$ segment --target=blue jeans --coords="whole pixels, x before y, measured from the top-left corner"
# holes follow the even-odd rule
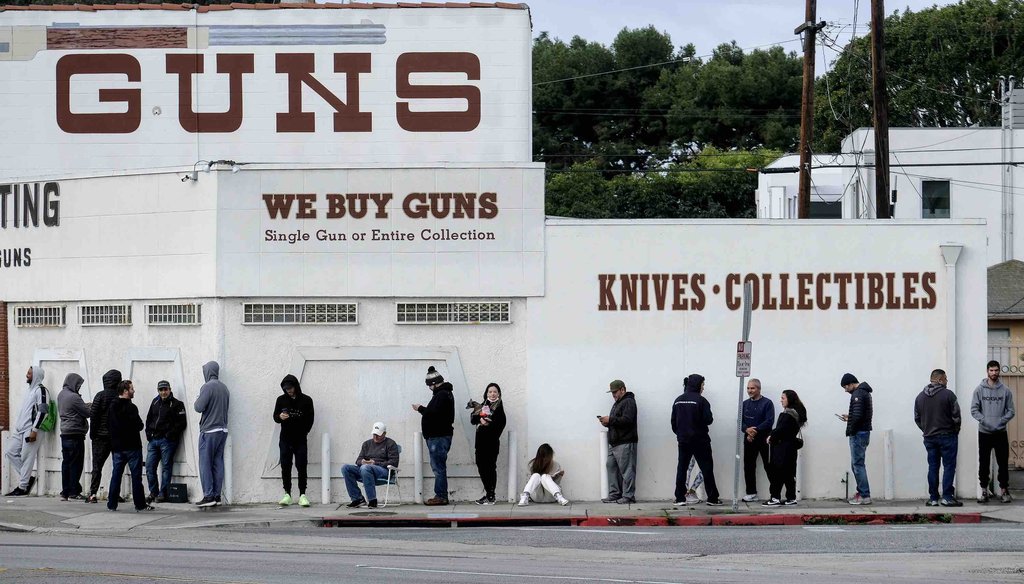
[[[849,437],[849,441],[851,456],[851,464],[852,470],[856,483],[856,492],[863,498],[870,497],[870,489],[865,464],[865,456],[866,450],[870,442],[870,431],[861,431]]]
[[[227,436],[227,432],[204,432],[200,434],[199,447],[199,472],[205,498],[215,498],[220,496],[224,479],[224,452]]]
[[[954,500],[954,482],[958,445],[958,436],[954,434],[924,436],[924,444],[927,452],[928,468],[927,476],[930,500],[939,500],[939,471],[940,461],[943,468],[942,483],[942,499],[949,500]]]
[[[107,508],[113,510],[117,509],[121,485],[122,476],[127,464],[131,477],[133,502],[136,509],[144,509],[147,505],[142,480],[142,451],[140,450],[118,451],[112,452],[112,474],[108,492]]]
[[[451,447],[452,440],[452,436],[437,437],[425,439],[428,448],[430,464],[432,470],[434,474],[434,492],[436,497],[444,500],[448,500],[448,486],[446,465],[448,453]]]
[[[146,467],[149,490],[152,495],[158,495],[166,498],[168,494],[168,488],[171,481],[174,454],[177,447],[177,442],[166,438],[152,439],[148,444],[147,452]],[[160,482],[157,481],[157,468],[158,462],[161,466]]]
[[[386,479],[388,476],[388,470],[382,466],[368,464],[358,465],[347,464],[342,466],[341,473],[345,481],[346,488],[351,500],[356,501],[361,500],[362,496],[359,490],[358,483],[362,482],[365,492],[367,500],[376,500],[376,481],[379,479]]]

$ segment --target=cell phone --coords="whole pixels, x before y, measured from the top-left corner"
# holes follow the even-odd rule
[[[597,416],[595,417],[599,419],[603,417],[601,415],[597,415]]]

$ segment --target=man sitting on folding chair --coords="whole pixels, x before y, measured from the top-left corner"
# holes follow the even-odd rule
[[[371,439],[364,442],[354,465],[348,463],[340,469],[352,502],[346,506],[352,509],[366,505],[370,508],[377,508],[376,487],[379,479],[389,483],[397,471],[401,447],[392,439],[386,437],[386,425],[382,422],[376,422],[373,426]],[[358,487],[358,482],[362,482],[365,492],[365,500]]]

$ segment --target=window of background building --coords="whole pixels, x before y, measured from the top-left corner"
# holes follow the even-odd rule
[[[812,219],[842,219],[842,201],[835,201],[829,202],[816,200],[812,196],[808,216]]]
[[[950,186],[949,181],[922,181],[922,218],[950,218]]]

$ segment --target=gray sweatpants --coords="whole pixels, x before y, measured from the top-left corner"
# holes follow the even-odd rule
[[[637,443],[628,443],[614,446],[610,446],[606,462],[606,466],[608,474],[609,498],[624,498],[635,499],[635,482],[637,459]]]
[[[5,453],[6,458],[10,461],[11,467],[18,476],[18,486],[23,489],[27,489],[42,438],[42,432],[38,432],[34,442],[25,442],[28,432],[11,433]]]

